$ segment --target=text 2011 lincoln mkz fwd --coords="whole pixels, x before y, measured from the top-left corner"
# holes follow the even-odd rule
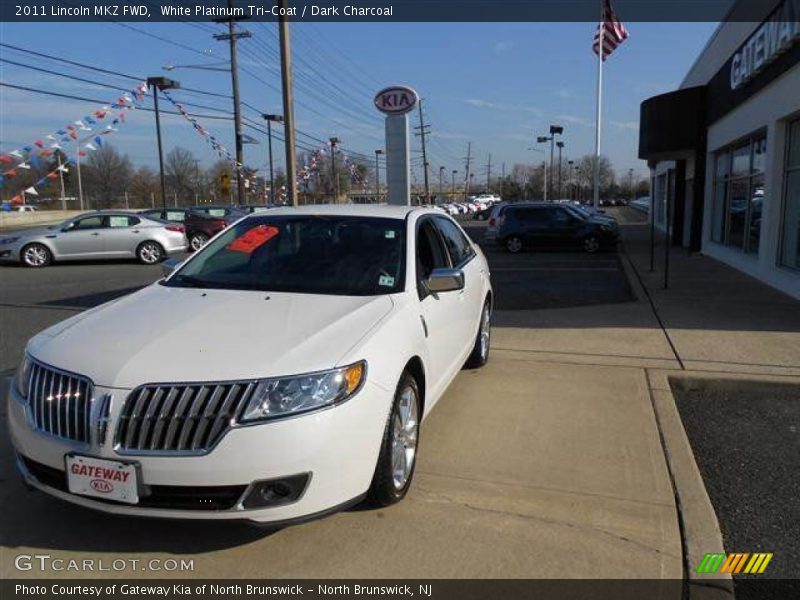
[[[185,518],[244,519],[261,522],[284,522],[332,512],[366,497],[373,505],[387,505],[404,498],[413,477],[421,423],[462,367],[478,367],[488,361],[492,292],[486,258],[450,217],[434,210],[399,207],[329,207],[283,208],[247,217],[226,230],[161,281],[132,294],[79,314],[31,338],[8,394],[8,419],[19,468],[28,484],[76,504],[119,514]]]

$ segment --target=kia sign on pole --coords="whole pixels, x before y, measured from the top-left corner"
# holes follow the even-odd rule
[[[391,205],[410,205],[410,146],[408,118],[407,114],[417,106],[418,98],[416,91],[409,87],[400,85],[388,87],[377,93],[374,99],[374,103],[377,109],[386,115],[386,153],[387,203]]]
[[[391,115],[404,114],[414,109],[418,102],[418,96],[415,90],[406,86],[393,86],[384,89],[377,93],[374,100],[375,105],[378,110],[386,114]]]

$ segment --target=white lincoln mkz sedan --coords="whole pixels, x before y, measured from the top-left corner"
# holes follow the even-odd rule
[[[47,329],[31,339],[9,391],[8,419],[19,468],[29,485],[76,504],[118,514],[205,519],[241,519],[265,523],[289,523],[333,512],[364,499],[380,507],[403,499],[413,478],[421,423],[462,367],[481,367],[488,359],[493,296],[486,258],[453,220],[440,211],[403,207],[311,206],[256,213],[232,225],[162,280],[138,292],[87,311]]]

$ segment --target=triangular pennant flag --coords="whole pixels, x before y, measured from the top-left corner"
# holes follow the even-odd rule
[[[75,140],[77,140],[78,137],[77,132],[73,131],[72,130],[69,137]]]
[[[51,134],[48,134],[46,137],[46,139],[53,140],[57,139]]]
[[[22,155],[19,150],[14,150],[9,153],[9,154],[18,158],[22,158]]]
[[[52,155],[52,150],[46,149],[45,149],[40,152],[41,157],[42,156],[48,156]]]
[[[41,140],[36,140],[34,143],[37,147],[42,148],[44,147],[44,142]]]
[[[10,164],[14,162],[14,160],[8,155],[3,154],[5,155],[0,155],[0,163],[6,164]]]
[[[18,174],[17,173],[15,169],[11,169],[4,174],[7,178],[12,178],[16,176]]]
[[[30,170],[31,166],[26,163],[22,162],[24,163],[19,164],[17,168],[25,169],[26,170]]]
[[[97,149],[96,148],[93,144],[89,143],[87,143],[86,145],[85,143],[85,148],[86,148],[93,151]]]
[[[25,193],[32,195],[38,196],[38,191],[37,193],[36,189],[32,186],[24,190],[24,194]]]
[[[103,142],[99,135],[94,138],[94,141],[98,147],[102,147]]]
[[[63,129],[59,129],[61,130],[57,130],[56,132],[58,135],[62,135],[62,136],[67,134],[67,131]]]
[[[56,172],[52,172],[47,175],[47,177],[48,179],[53,180],[57,178],[58,176]]]

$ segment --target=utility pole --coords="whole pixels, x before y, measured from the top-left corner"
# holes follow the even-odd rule
[[[491,169],[492,161],[491,163],[492,156],[490,152],[488,156],[487,173],[487,194],[490,190],[491,180]]]
[[[336,145],[341,141],[336,137],[330,137],[331,155],[331,167],[333,183],[333,187],[334,197],[333,202],[334,204],[338,202],[339,192],[339,184],[336,163]]]
[[[456,188],[455,185],[455,175],[457,174],[457,170],[452,170],[452,186],[451,201],[455,199]]]
[[[78,189],[79,207],[82,212],[84,209],[84,204],[82,184],[81,174],[80,159],[81,155],[80,142],[76,140],[77,147],[76,150],[76,166]],[[162,190],[163,188],[163,175],[162,176]],[[156,109],[156,115],[158,112]],[[163,167],[161,172],[163,173]]]
[[[443,175],[445,168],[444,166],[440,166],[439,171],[439,189],[440,203],[443,198]]]
[[[427,160],[426,145],[425,135],[429,134],[430,125],[425,125],[424,120],[422,104],[422,99],[420,99],[418,108],[419,112],[419,119],[420,125],[414,129],[420,132],[413,135],[421,138],[421,145],[423,158],[424,180],[424,187],[426,202],[430,202],[429,180],[428,173],[428,168],[429,164]]]
[[[243,149],[243,142],[239,88],[238,73],[237,40],[241,38],[248,38],[253,35],[248,31],[236,31],[235,24],[237,19],[231,16],[227,19],[228,29],[228,34],[214,34],[214,39],[220,41],[228,41],[230,49],[230,68],[231,72],[234,113],[235,141],[235,150],[237,166],[237,199],[239,204],[243,204],[245,192],[243,173],[244,164]],[[228,0],[228,6],[230,14],[234,13],[234,0]]]
[[[464,197],[465,202],[468,196],[469,191],[470,175],[471,151],[471,142],[468,142],[468,153],[466,159],[465,182]]]
[[[293,206],[298,206],[298,190],[296,174],[296,152],[293,107],[293,86],[291,60],[289,23],[286,16],[287,12],[287,0],[278,0],[278,5],[280,9],[279,24],[279,33],[281,65],[284,117],[284,131],[286,162],[287,189]]]
[[[558,199],[562,199],[562,150],[564,147],[564,142],[562,141],[557,142],[558,152]]]
[[[504,195],[505,177],[505,163],[502,163],[501,174],[501,186],[500,195],[501,199],[502,199]]]
[[[59,177],[60,181],[60,186],[62,206],[62,210],[66,210],[65,188],[64,184],[63,171],[61,156],[61,152],[59,149],[56,153],[58,164]]]

